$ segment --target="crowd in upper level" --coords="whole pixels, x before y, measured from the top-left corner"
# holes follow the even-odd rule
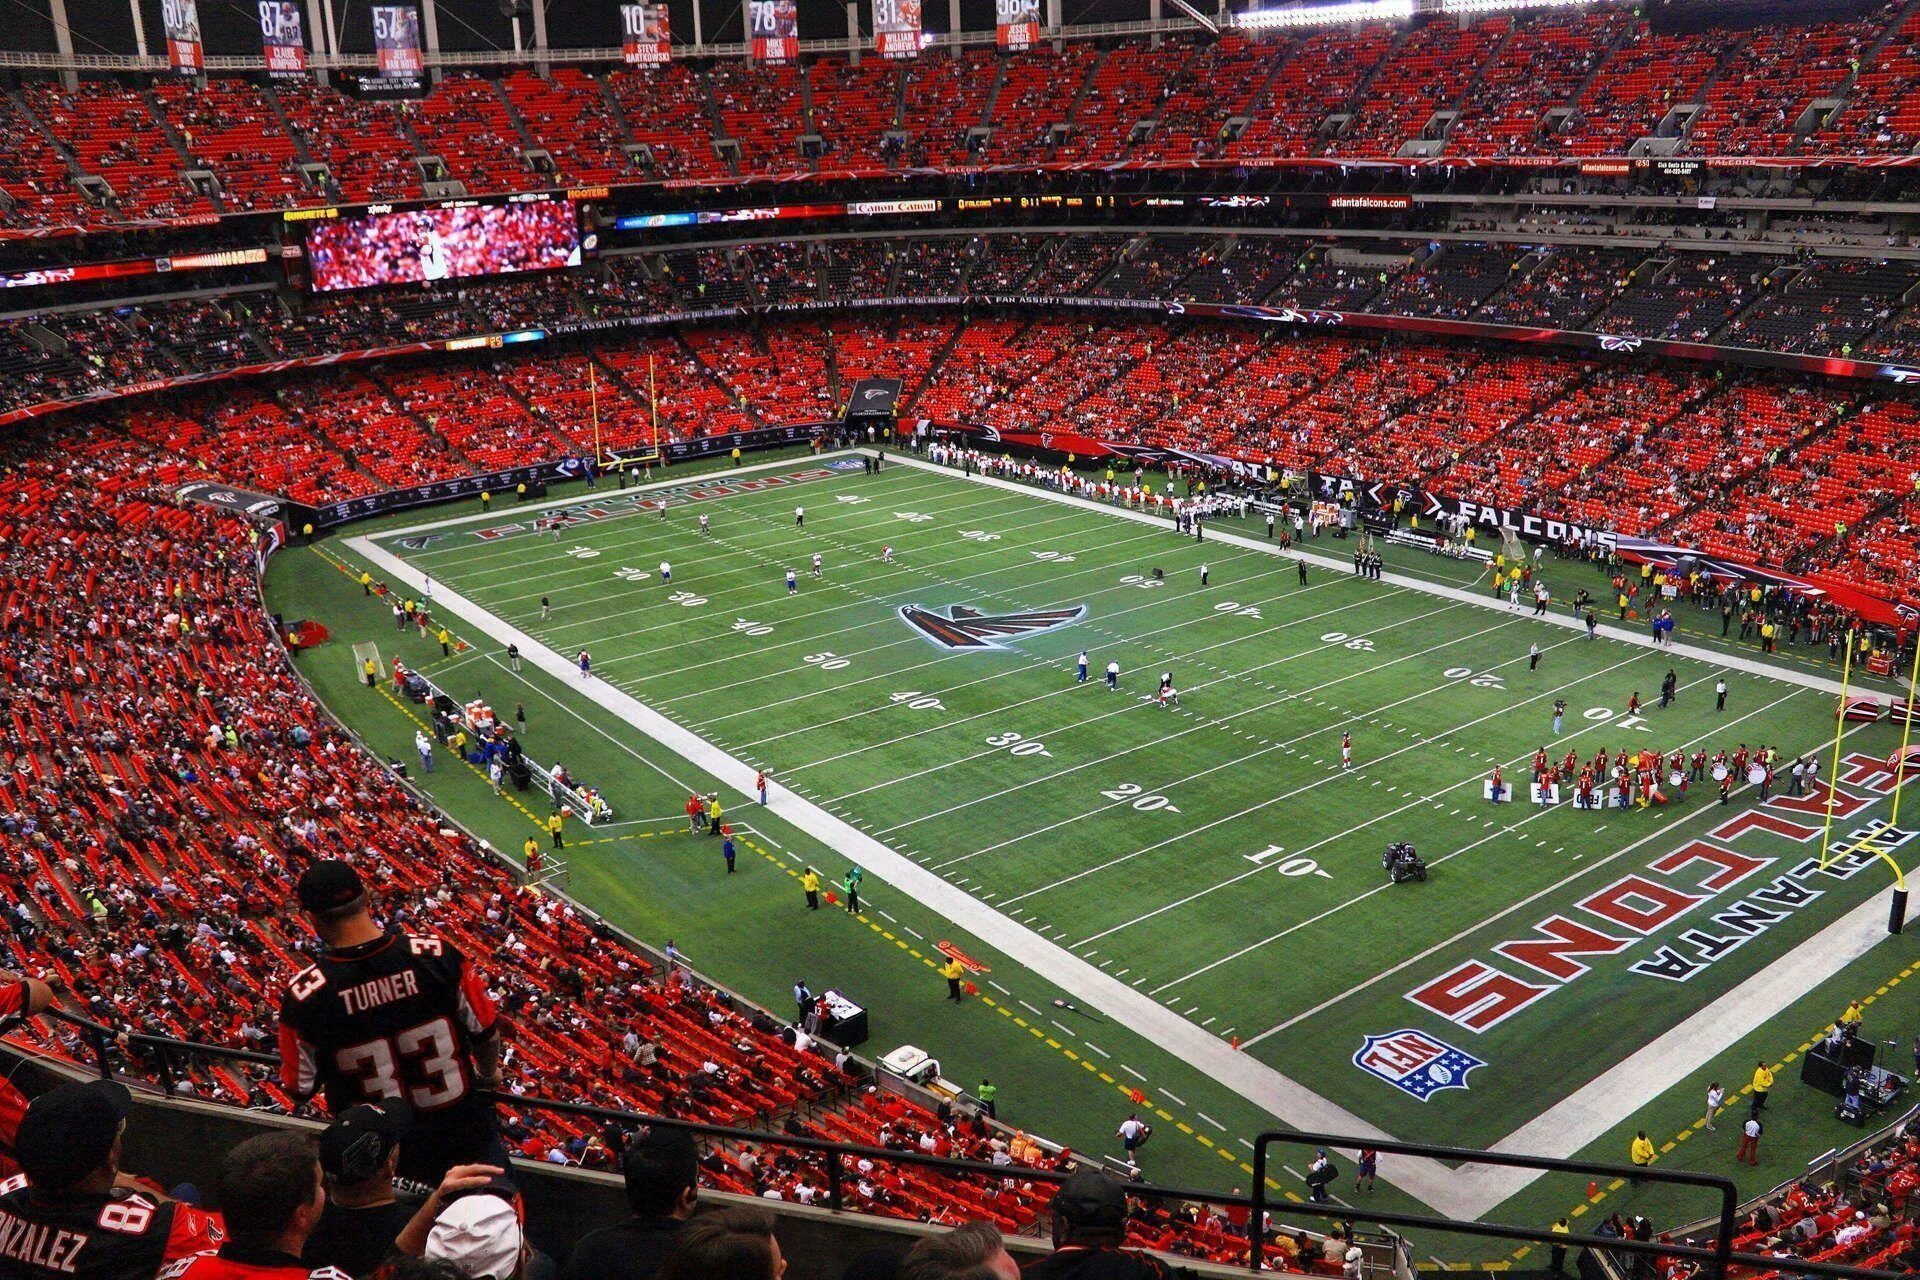
[[[646,69],[555,66],[548,74],[448,72],[422,102],[363,101],[315,83],[212,77],[205,86],[84,81],[77,91],[34,80],[0,99],[0,227],[29,228],[181,220],[302,205],[422,197],[427,179],[458,181],[469,194],[658,181],[709,182],[756,176],[1085,163],[1259,163],[1298,158],[1623,156],[1642,137],[1674,138],[1677,155],[1895,157],[1920,141],[1920,15],[1898,2],[1850,19],[1746,31],[1656,32],[1643,14],[1623,7],[1286,33],[1067,42],[1012,55],[932,47],[905,64],[825,54],[786,68],[694,59]],[[211,172],[212,185],[189,183],[190,172]]]

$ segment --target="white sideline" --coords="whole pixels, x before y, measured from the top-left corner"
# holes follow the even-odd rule
[[[1073,996],[1165,1048],[1247,1101],[1297,1128],[1383,1139],[1391,1135],[1222,1040],[785,788],[772,783],[768,793],[772,811],[827,846],[853,856],[878,876]],[[1779,1013],[1804,990],[1862,956],[1877,941],[1870,924],[1884,907],[1873,899],[1791,951],[1729,993],[1495,1144],[1499,1150],[1572,1154],[1625,1117],[1601,1108],[1624,1098],[1647,1099],[1685,1078],[1717,1041],[1707,1037],[1743,1034]],[[1532,1171],[1470,1165],[1455,1169],[1430,1159],[1393,1160],[1389,1181],[1448,1217],[1477,1218],[1542,1176]],[[585,685],[599,705],[751,801],[755,770],[624,692],[596,680]],[[499,644],[517,643],[524,659],[563,684],[579,684],[573,662],[438,582],[435,603]],[[1616,640],[1836,695],[1838,682],[1684,644],[1657,646],[1639,632],[1602,623],[1599,631]],[[1172,530],[1163,518],[999,478],[961,473],[897,454],[890,463]],[[484,515],[346,539],[344,546],[380,567],[392,580],[418,588],[426,576],[373,541],[482,520]],[[1513,615],[1513,609],[1480,593],[1387,572],[1381,580],[1394,586]],[[1348,573],[1350,564],[1297,547],[1288,553],[1324,571]],[[1208,540],[1275,554],[1277,546],[1237,534],[1209,531]],[[1539,621],[1584,633],[1582,621],[1553,612]]]
[[[1170,1051],[1259,1108],[1302,1128],[1388,1139],[1386,1132],[1322,1097],[1037,934],[835,816],[774,783],[769,785],[769,809],[830,848],[850,856],[877,876],[1059,987],[1065,994],[1100,1011]],[[573,662],[441,583],[436,583],[435,605],[503,646],[516,643],[524,660],[561,683],[580,688],[604,708],[700,768],[751,804],[757,771],[631,696],[598,680],[581,682]],[[1459,1174],[1436,1160],[1397,1160],[1392,1182],[1441,1212],[1456,1215],[1473,1207],[1459,1192]],[[347,538],[345,547],[378,566],[394,582],[418,588],[426,576],[366,537]]]

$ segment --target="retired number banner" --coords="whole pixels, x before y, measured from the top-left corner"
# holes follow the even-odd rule
[[[420,76],[424,70],[420,41],[420,10],[411,6],[394,6],[376,5],[371,8],[377,68],[381,77],[394,80],[404,80]]]
[[[917,57],[921,44],[922,20],[922,0],[873,0],[874,25],[877,51],[885,59],[902,59]]]
[[[200,73],[204,67],[203,47],[196,0],[162,0],[161,9],[171,67],[178,72],[191,75]]]
[[[275,77],[298,77],[306,74],[307,62],[302,19],[297,0],[258,0],[258,10],[264,57],[268,72]]]
[[[781,64],[796,60],[798,56],[797,17],[797,0],[745,0],[754,61],[767,64]]]
[[[997,45],[1004,50],[1026,50],[1038,42],[1040,29],[1039,14],[1039,0],[995,0]]]
[[[632,65],[660,65],[671,61],[669,9],[665,3],[651,4],[625,4],[620,6],[623,31],[623,54],[625,62]]]

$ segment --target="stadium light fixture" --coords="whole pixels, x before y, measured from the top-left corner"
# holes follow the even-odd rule
[[[1344,0],[1344,2],[1273,9],[1251,9],[1234,17],[1233,25],[1240,30],[1264,30],[1329,26],[1378,21],[1400,21],[1410,19],[1415,11],[1414,0]]]

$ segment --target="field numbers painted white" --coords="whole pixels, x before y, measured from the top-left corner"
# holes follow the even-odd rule
[[[977,529],[961,530],[960,536],[964,539],[980,542],[989,542],[1001,540],[1001,535]]]
[[[1505,688],[1504,678],[1496,673],[1488,671],[1475,672],[1471,667],[1450,667],[1442,673],[1448,680],[1465,680],[1473,687],[1498,690]]]
[[[1262,617],[1259,607],[1251,605],[1242,605],[1234,601],[1224,601],[1214,605],[1214,611],[1218,613],[1244,617],[1258,620]]]
[[[682,590],[670,593],[668,600],[684,607],[697,607],[708,603],[708,598],[689,591]]]
[[[824,651],[820,653],[803,656],[803,662],[817,667],[822,670],[831,671],[841,670],[850,666],[850,660],[839,656],[830,651]]]
[[[907,511],[907,512],[894,512],[895,517],[900,520],[911,523],[922,523],[930,521],[933,517],[929,514],[919,512]]]
[[[773,625],[761,623],[737,617],[731,628],[732,631],[754,637],[763,637],[771,634],[774,629]]]
[[[1607,707],[1595,707],[1588,709],[1582,713],[1584,719],[1592,723],[1613,722],[1615,727],[1650,732],[1650,726],[1645,717],[1637,715],[1624,715],[1617,708]]]
[[[638,582],[650,580],[653,575],[650,571],[638,568],[622,566],[614,571],[614,576],[618,579],[628,582]]]
[[[1164,586],[1163,580],[1154,578],[1148,575],[1131,574],[1123,576],[1120,580],[1121,585],[1149,589]]]
[[[1076,557],[1072,554],[1059,552],[1051,550],[1034,550],[1029,553],[1033,559],[1049,563],[1066,564],[1076,562]]]
[[[1142,794],[1143,788],[1133,783],[1122,783],[1112,789],[1104,790],[1099,793],[1107,799],[1117,801],[1131,801],[1131,807],[1142,812],[1162,811],[1180,813],[1179,808],[1171,803],[1164,795]]]
[[[842,494],[837,496],[837,501],[846,504],[863,504],[871,501],[868,497],[861,495]]]
[[[1323,643],[1339,645],[1350,650],[1370,652],[1375,648],[1372,640],[1362,637],[1350,637],[1347,633],[1336,631],[1323,634],[1320,638]]]
[[[1032,756],[1051,756],[1050,752],[1040,741],[1027,739],[1017,732],[1009,732],[988,736],[985,740],[987,746],[1006,749],[1010,755],[1021,757]]]
[[[920,710],[945,709],[944,705],[938,697],[918,691],[906,691],[890,694],[890,701],[904,705],[911,709]]]
[[[1314,859],[1302,856],[1279,858],[1285,851],[1284,846],[1270,845],[1256,853],[1244,855],[1245,859],[1262,867],[1271,865],[1283,875],[1297,878],[1311,875],[1323,878],[1332,878],[1329,872],[1322,868]]]
[[[597,558],[601,553],[599,550],[582,545],[576,545],[565,553],[572,558],[585,559]]]

